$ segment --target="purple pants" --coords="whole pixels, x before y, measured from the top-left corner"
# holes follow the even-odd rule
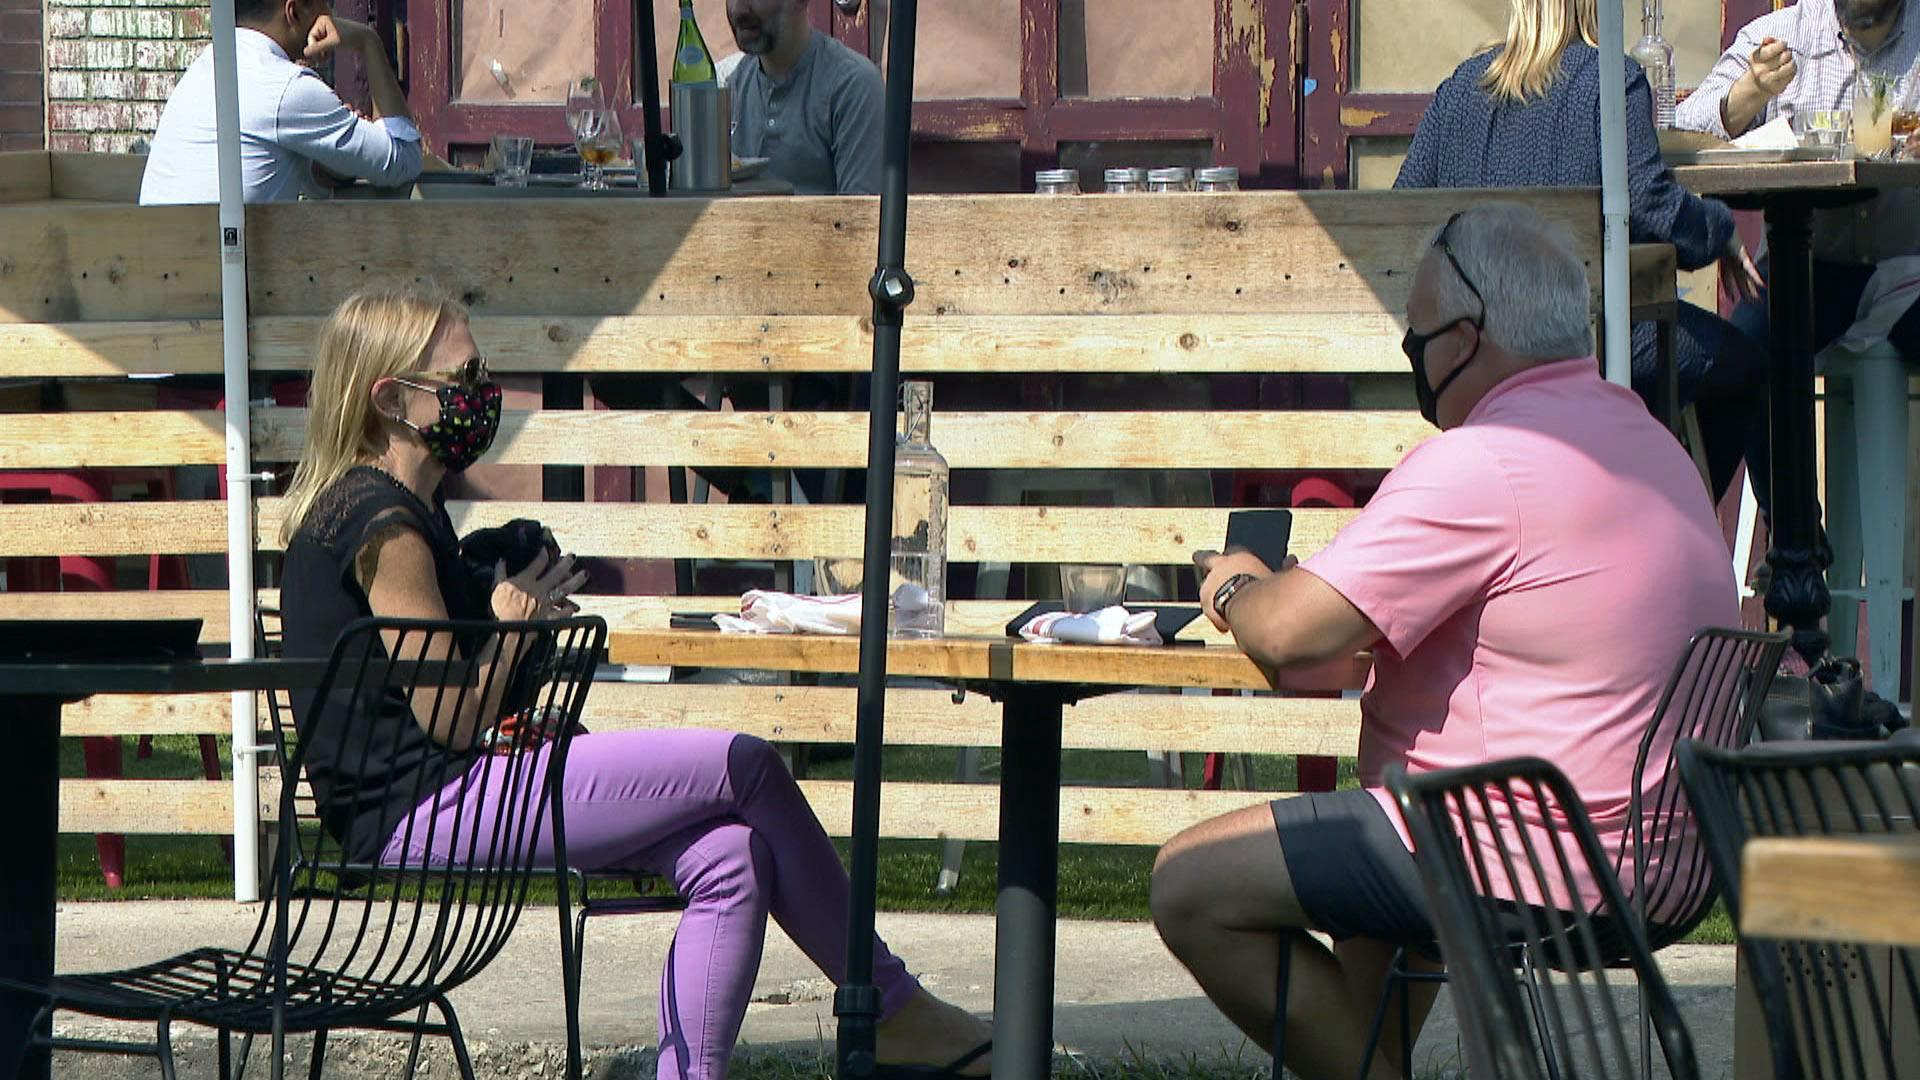
[[[836,986],[845,978],[850,884],[837,852],[772,746],[759,738],[727,732],[688,729],[580,735],[573,741],[564,778],[565,824],[569,863],[584,869],[644,870],[670,880],[687,903],[667,958],[660,989],[658,1076],[663,1080],[723,1080],[757,973],[768,913]],[[452,816],[459,811],[466,780],[450,783],[399,826],[381,859],[387,863],[457,860]],[[919,986],[900,961],[876,938],[874,972],[885,1018],[906,1003]],[[490,819],[490,807],[468,807],[459,832],[471,837],[476,808]],[[535,859],[552,865],[551,832],[541,838]],[[427,814],[439,819],[429,834]],[[423,850],[428,834],[436,851]]]

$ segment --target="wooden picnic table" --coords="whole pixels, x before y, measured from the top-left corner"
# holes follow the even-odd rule
[[[1742,850],[1741,933],[1765,937],[1920,948],[1920,834],[1752,838]]]
[[[1063,707],[1091,697],[1137,687],[1320,691],[1359,688],[1370,666],[1361,656],[1309,671],[1277,674],[1264,670],[1228,644],[1159,647],[1040,645],[1003,637],[955,637],[889,640],[886,669],[891,676],[928,678],[982,691],[1003,707],[995,961],[995,1072],[1003,1080],[1044,1080],[1050,1075]],[[614,663],[853,674],[860,667],[857,637],[725,634],[713,630],[615,630],[609,637],[609,658]],[[854,895],[854,907],[865,907],[869,921],[853,918],[853,926],[870,925],[874,895]]]
[[[1813,345],[1812,211],[1860,202],[1887,188],[1920,186],[1920,162],[1839,159],[1743,164],[1680,165],[1672,170],[1679,182],[1697,194],[1715,196],[1738,208],[1762,210],[1766,220],[1769,269],[1768,311],[1769,395],[1773,424],[1771,453],[1774,527],[1768,561],[1775,570],[1764,602],[1768,614],[1794,628],[1795,648],[1811,661],[1825,654],[1828,643],[1820,624],[1831,604],[1818,555],[1819,504],[1816,495]]]

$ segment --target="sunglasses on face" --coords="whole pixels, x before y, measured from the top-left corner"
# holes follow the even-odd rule
[[[423,377],[443,382],[469,387],[473,387],[490,380],[490,373],[484,360],[477,356],[469,359],[456,369],[448,370],[422,372]]]
[[[1448,220],[1434,240],[1434,245],[1445,257],[1458,277],[1473,296],[1480,309],[1479,315],[1457,317],[1428,333],[1416,332],[1410,325],[1400,346],[1411,362],[1420,362],[1429,344],[1463,323],[1469,323],[1477,329],[1484,329],[1486,306],[1481,292],[1464,270],[1450,247],[1449,238],[1450,231],[1461,216],[1461,212],[1456,212]]]

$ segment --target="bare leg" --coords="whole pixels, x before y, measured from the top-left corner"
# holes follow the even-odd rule
[[[1386,974],[1396,947],[1387,943],[1368,939],[1354,938],[1336,944],[1334,952],[1347,980],[1349,997],[1366,1009],[1369,1023],[1385,986]],[[1402,983],[1409,996],[1407,1042],[1416,1042],[1438,993],[1438,985],[1427,982]],[[1397,995],[1390,1003],[1375,1056],[1376,1062],[1383,1059],[1397,1067],[1404,1054]],[[1443,967],[1417,954],[1409,954],[1407,967],[1416,972],[1438,971]]]
[[[1292,947],[1286,1026],[1287,1066],[1309,1080],[1348,1080],[1358,1072],[1375,998],[1356,1002],[1347,973],[1336,954],[1305,933],[1309,923],[1293,890],[1270,810],[1260,805],[1209,820],[1180,833],[1160,850],[1152,878],[1151,905],[1156,927],[1174,955],[1187,967],[1213,1002],[1253,1041],[1271,1051],[1279,948],[1285,939]],[[1370,1080],[1397,1080],[1398,1059],[1376,1054]]]

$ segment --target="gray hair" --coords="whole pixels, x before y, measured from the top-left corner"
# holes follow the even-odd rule
[[[1582,357],[1593,353],[1588,278],[1567,231],[1529,208],[1515,203],[1486,203],[1471,208],[1431,235],[1427,257],[1437,259],[1436,298],[1438,310],[1450,317],[1472,317],[1481,307],[1453,265],[1435,248],[1443,233],[1460,271],[1469,277],[1485,303],[1483,334],[1498,347],[1518,357],[1542,362]]]

